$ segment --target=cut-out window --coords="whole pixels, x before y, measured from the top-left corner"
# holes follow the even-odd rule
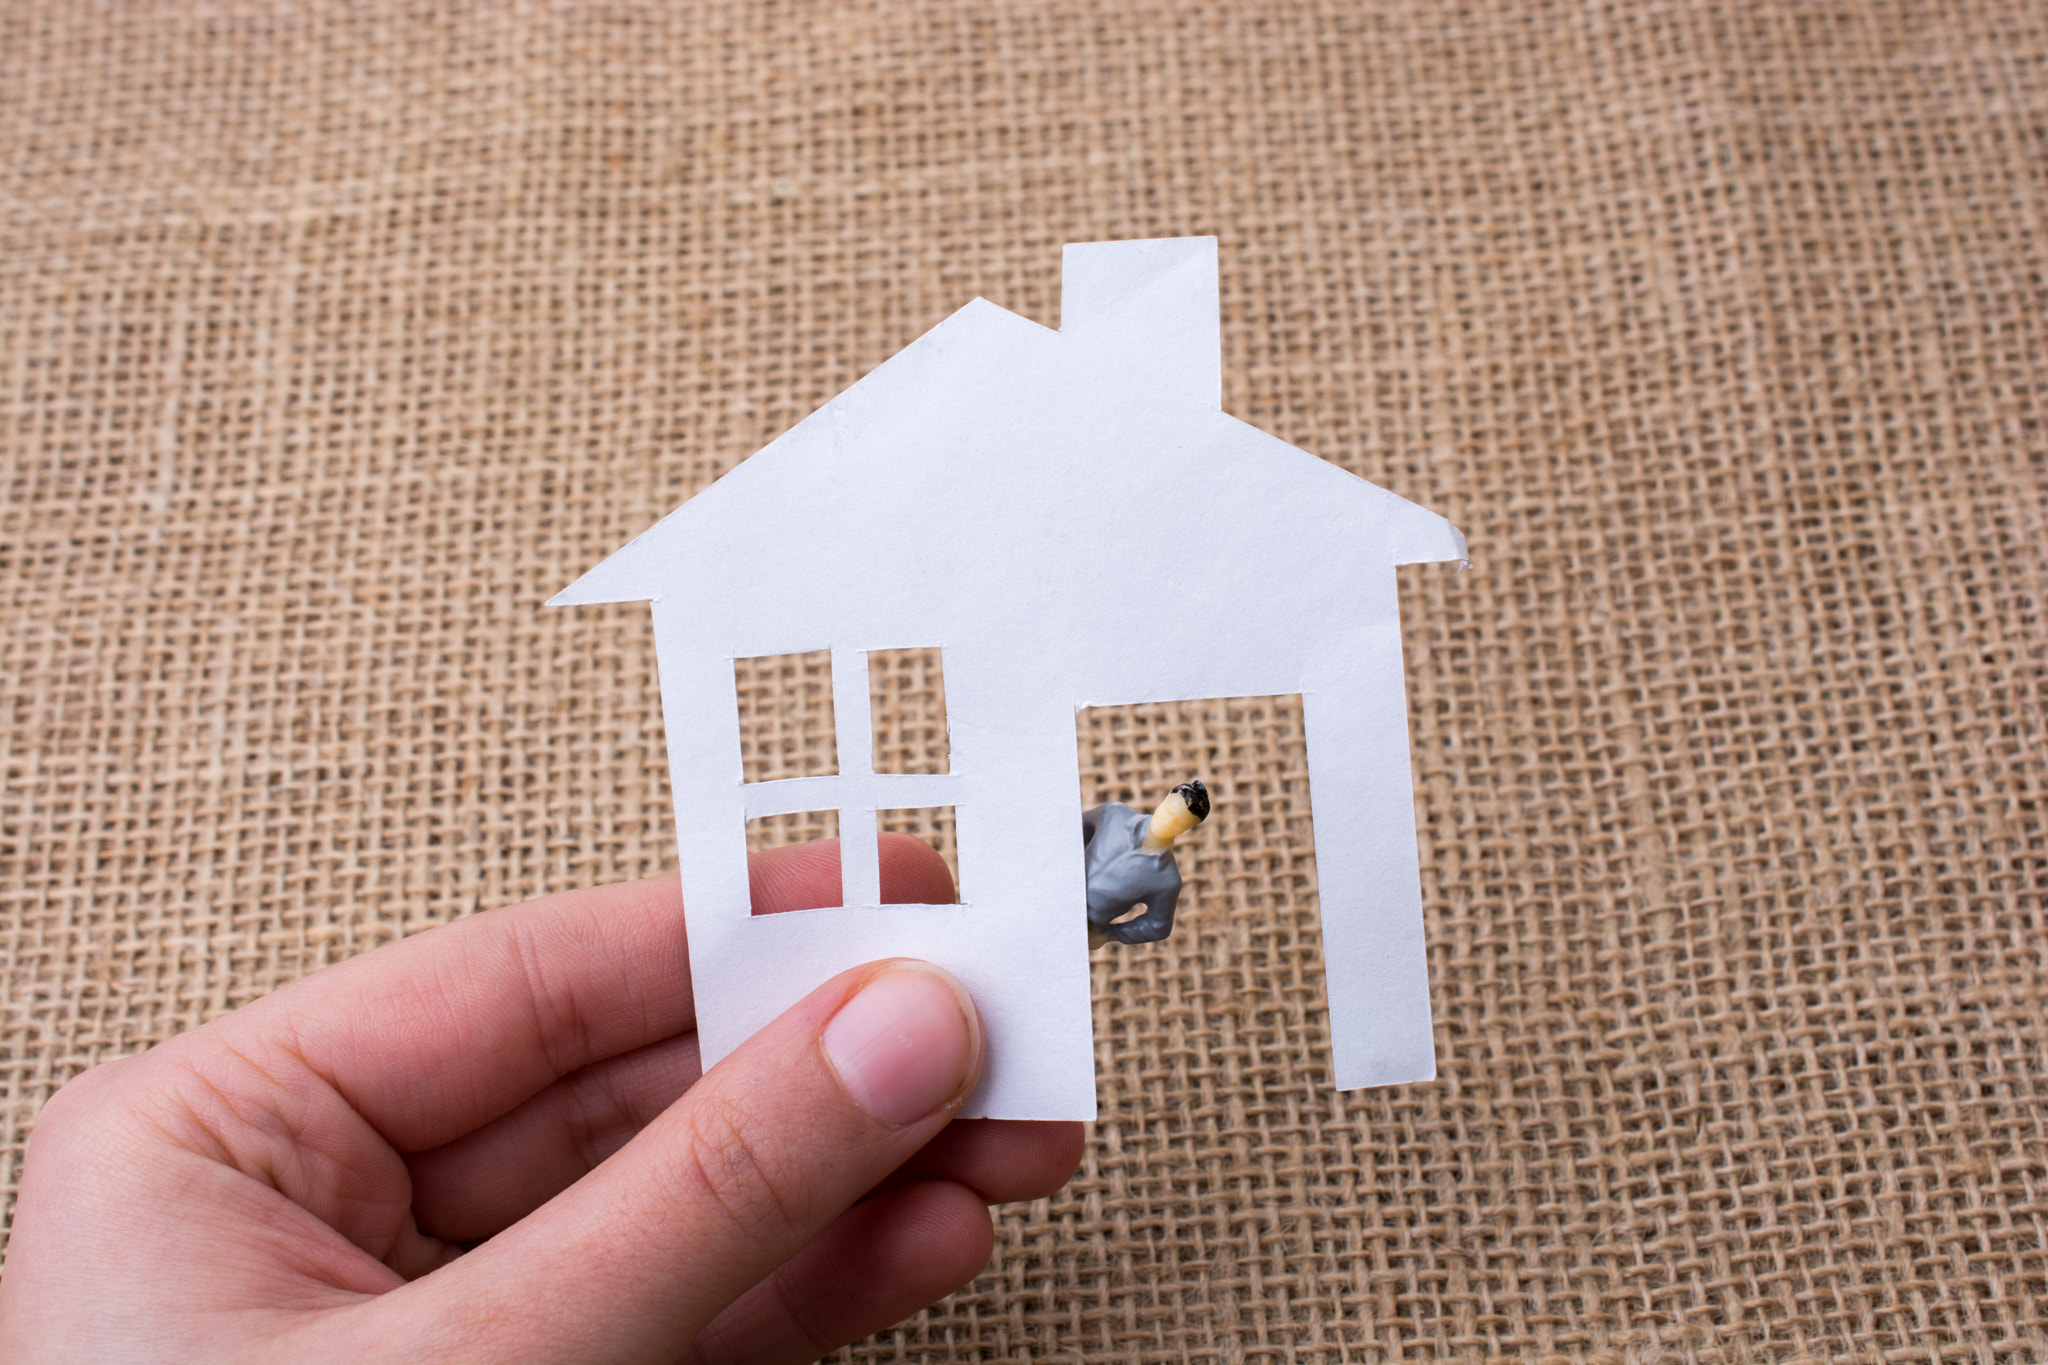
[[[833,809],[758,817],[747,822],[751,913],[759,915],[843,905],[838,812]],[[795,845],[813,845],[799,850]]]
[[[959,891],[959,867],[954,806],[940,806],[877,810],[878,836],[882,842],[882,898],[885,903],[945,903],[966,898]],[[927,865],[923,860],[892,857],[886,845],[891,835],[919,839],[938,853],[950,874],[954,895],[942,895],[943,887],[923,870]]]
[[[870,650],[867,656],[873,730],[873,763],[875,772],[894,774],[944,774],[949,772],[950,755],[941,650],[932,648]]]
[[[836,775],[839,771],[836,740],[830,650],[735,659],[735,679],[740,731],[743,779],[750,783],[797,777]]]

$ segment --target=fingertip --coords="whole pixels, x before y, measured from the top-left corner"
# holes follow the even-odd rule
[[[835,907],[843,903],[840,840],[835,838],[762,850],[749,855],[749,887],[754,914],[771,914],[803,909]],[[899,832],[884,832],[878,836],[881,900],[886,904],[953,904],[958,897],[950,867],[937,851],[921,839]]]
[[[986,1120],[976,1125],[993,1129],[984,1141],[983,1165],[988,1168],[982,1182],[967,1182],[994,1195],[990,1202],[1008,1202],[1048,1197],[1066,1184],[1078,1169],[1085,1146],[1085,1126],[1078,1122]]]
[[[958,898],[951,868],[931,845],[912,835],[899,832],[883,832],[878,837],[882,899],[885,904],[952,904]]]
[[[860,1271],[875,1281],[891,1284],[912,1311],[968,1284],[987,1266],[994,1249],[994,1222],[986,1203],[972,1190],[951,1180],[927,1180],[900,1187],[861,1203],[842,1222],[864,1228],[866,1235],[858,1240]]]
[[[840,841],[835,838],[768,849],[748,855],[749,890],[753,914],[761,915],[839,906],[843,904]]]
[[[1078,1168],[1085,1148],[1086,1128],[1080,1123],[988,1119],[954,1121],[912,1160],[900,1177],[905,1184],[922,1179],[946,1179],[973,1189],[986,1203],[995,1204],[1047,1197],[1068,1183]]]
[[[906,1220],[916,1229],[906,1242],[911,1249],[921,1249],[932,1258],[930,1290],[934,1299],[965,1286],[986,1268],[994,1250],[994,1223],[988,1207],[975,1191],[954,1182],[932,1181],[907,1187],[904,1193],[910,1196],[910,1213]]]
[[[1043,1188],[1029,1197],[1041,1197],[1049,1195],[1065,1185],[1079,1169],[1086,1145],[1086,1129],[1084,1123],[1072,1122],[1039,1122],[1031,1126],[1044,1131],[1035,1135],[1041,1162],[1040,1172]]]

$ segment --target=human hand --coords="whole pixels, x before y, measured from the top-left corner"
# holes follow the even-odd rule
[[[979,1075],[981,1039],[972,1004],[948,975],[899,959],[836,976],[700,1078],[680,894],[669,878],[567,893],[462,920],[333,966],[141,1055],[88,1070],[46,1104],[30,1141],[0,1300],[0,1356],[13,1363],[194,1361],[803,1362],[890,1324],[969,1280],[987,1260],[992,1234],[985,1202],[1038,1197],[1062,1185],[1080,1158],[1080,1125],[950,1121]],[[769,904],[815,904],[816,883],[836,877],[836,852],[814,844],[755,856],[755,891]],[[953,898],[945,864],[915,839],[883,837],[884,899],[925,903]]]

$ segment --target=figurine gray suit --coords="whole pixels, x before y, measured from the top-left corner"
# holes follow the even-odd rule
[[[1093,930],[1127,944],[1159,941],[1169,936],[1183,880],[1170,847],[1156,854],[1141,850],[1150,816],[1121,803],[1109,803],[1083,813],[1088,920]],[[1141,917],[1122,924],[1111,923],[1141,903],[1147,908]]]

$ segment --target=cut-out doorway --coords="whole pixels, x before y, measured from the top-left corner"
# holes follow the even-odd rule
[[[962,887],[957,845],[955,807],[948,806],[884,809],[877,811],[878,836],[899,835],[918,839],[936,851],[945,864],[950,875],[954,894],[940,901],[924,902],[920,896],[909,896],[910,886],[892,877],[889,864],[885,864],[883,874],[883,896],[886,903],[904,899],[925,903],[964,902],[968,899]]]
[[[749,784],[795,777],[838,775],[839,769],[835,728],[831,651],[822,649],[806,653],[743,657],[733,660],[741,745],[742,779]]]
[[[1098,971],[1151,970],[1164,962],[1203,978],[1216,971],[1222,979],[1203,983],[1218,1000],[1257,994],[1291,1000],[1289,1033],[1314,1021],[1312,1035],[1293,1040],[1307,1046],[1327,1046],[1314,840],[1303,709],[1299,693],[1084,708],[1075,716],[1080,787],[1075,823],[1075,858],[1082,857],[1080,812],[1114,800],[1148,812],[1177,785],[1199,777],[1210,792],[1212,812],[1202,826],[1177,840],[1174,850],[1184,883],[1172,936],[1162,945],[1106,945],[1092,954]],[[1098,1015],[1098,1042],[1111,1022]],[[1147,958],[1164,947],[1172,956]]]

